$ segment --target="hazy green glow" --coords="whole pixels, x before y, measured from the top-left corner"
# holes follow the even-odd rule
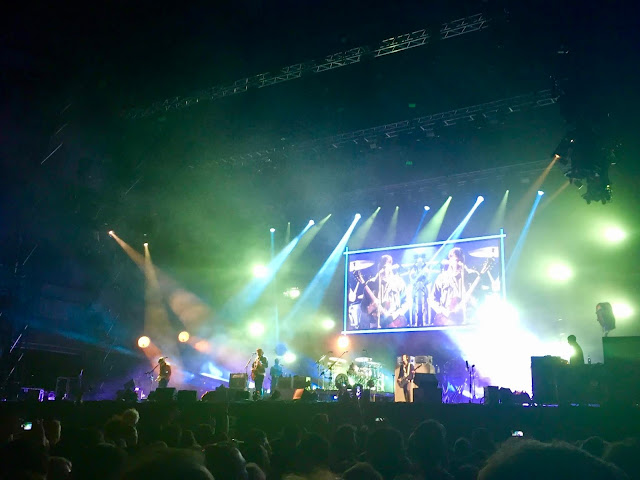
[[[358,229],[351,238],[349,242],[350,246],[353,250],[362,248],[363,244],[376,217],[381,208],[382,207],[377,207],[376,209]]]
[[[416,243],[420,243],[431,242],[437,240],[442,224],[448,208],[451,202],[452,198],[450,195],[443,204],[418,234],[416,239]]]
[[[335,321],[329,318],[325,318],[327,319],[322,320],[321,324],[322,328],[326,330],[330,330],[334,328],[335,326]]]
[[[504,226],[506,209],[508,201],[509,194],[509,190],[506,190],[504,195],[493,217],[489,228],[489,232],[495,232]]]
[[[399,206],[396,206],[393,214],[392,215],[391,220],[384,236],[384,245],[393,245],[395,240],[397,229],[398,218],[399,210]]]

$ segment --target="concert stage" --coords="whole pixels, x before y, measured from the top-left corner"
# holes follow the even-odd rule
[[[66,428],[80,428],[101,427],[111,416],[131,407],[138,408],[141,417],[140,424],[141,430],[172,418],[178,418],[185,428],[206,422],[215,417],[220,426],[227,411],[230,419],[231,435],[241,439],[250,428],[261,428],[271,436],[278,434],[285,425],[309,426],[313,415],[320,413],[327,414],[333,427],[346,423],[374,428],[379,425],[390,425],[407,434],[420,422],[427,419],[436,419],[446,427],[450,442],[461,436],[469,436],[473,429],[480,427],[488,428],[498,441],[511,435],[513,431],[522,431],[524,436],[542,440],[561,439],[572,441],[598,435],[608,440],[615,440],[636,435],[640,428],[640,409],[631,407],[602,407],[570,406],[554,407],[490,406],[475,404],[429,404],[330,402],[274,401],[265,400],[256,402],[209,403],[205,402],[180,403],[176,402],[145,402],[132,404],[112,401],[88,402],[79,405],[69,402],[5,402],[0,405],[0,416],[5,417],[11,413],[27,421],[43,418],[59,418]]]

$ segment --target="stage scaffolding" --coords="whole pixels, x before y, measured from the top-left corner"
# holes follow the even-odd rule
[[[274,72],[263,73],[240,79],[228,84],[214,86],[198,91],[186,96],[176,96],[155,102],[147,107],[130,109],[124,112],[124,118],[137,119],[179,110],[207,101],[212,101],[222,98],[243,93],[251,89],[258,89],[297,79],[307,75],[316,74],[358,63],[366,59],[373,59],[397,53],[428,44],[435,39],[444,40],[455,38],[462,35],[483,30],[488,26],[489,20],[483,13],[473,15],[448,22],[441,25],[436,35],[430,33],[428,29],[423,29],[389,38],[383,40],[374,46],[362,46],[329,55],[322,59],[293,64]]]

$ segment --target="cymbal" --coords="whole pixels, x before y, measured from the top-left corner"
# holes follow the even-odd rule
[[[351,261],[349,264],[349,270],[350,272],[362,270],[370,267],[374,265],[374,262],[370,261],[362,260],[354,260],[356,261]]]
[[[329,357],[329,361],[336,363],[347,363],[346,359],[339,357]]]
[[[369,366],[372,367],[380,367],[383,365],[379,362],[369,362]]]
[[[469,254],[471,256],[481,258],[499,258],[499,251],[498,247],[483,247],[470,251]]]
[[[355,362],[360,363],[367,363],[372,361],[372,358],[368,357],[357,357],[356,359],[355,357]]]

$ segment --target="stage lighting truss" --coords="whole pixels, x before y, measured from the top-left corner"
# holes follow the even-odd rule
[[[133,108],[124,113],[125,118],[137,119],[190,107],[204,101],[211,101],[245,92],[254,88],[262,88],[297,79],[308,74],[316,74],[357,63],[366,58],[376,58],[400,52],[425,45],[433,38],[426,28],[383,40],[376,46],[363,46],[329,55],[323,59],[299,63],[285,67],[274,73],[263,73],[238,80],[230,84],[211,87],[183,97],[176,96],[157,102],[146,108]],[[467,17],[444,23],[439,30],[439,39],[444,40],[453,38],[466,34],[482,30],[488,26],[489,20],[484,14],[479,13]]]
[[[422,132],[428,137],[433,136],[435,129],[479,121],[486,121],[499,117],[527,110],[553,105],[557,102],[557,97],[551,88],[539,91],[485,103],[451,110],[378,126],[335,135],[291,145],[274,148],[217,159],[216,163],[234,166],[247,166],[260,163],[270,163],[275,156],[287,156],[287,154],[324,149],[336,149],[346,145],[355,144],[366,144],[373,145],[386,139],[409,133]]]
[[[584,130],[576,130],[567,134],[556,148],[553,154],[557,165],[570,182],[583,192],[581,196],[587,203],[598,202],[605,204],[612,200],[612,191],[609,176],[609,166],[616,164],[616,152],[621,146],[615,142],[605,143],[595,132]]]

